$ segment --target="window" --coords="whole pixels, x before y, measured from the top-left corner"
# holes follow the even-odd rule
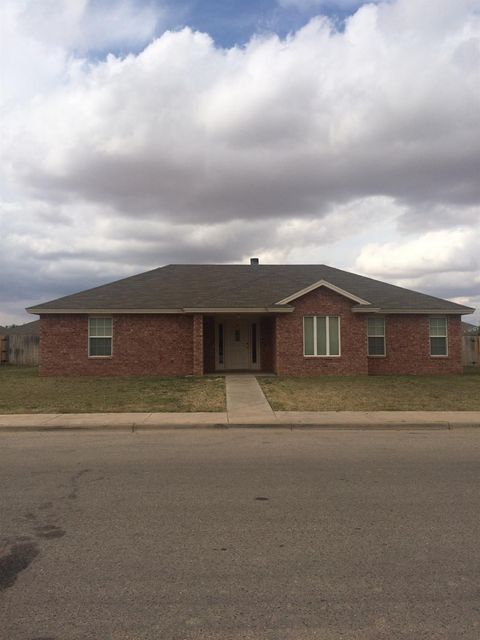
[[[368,347],[368,356],[385,356],[385,323],[384,318],[368,318],[367,325]]]
[[[337,316],[312,316],[310,317],[304,317],[304,356],[340,356],[340,318]]]
[[[256,323],[252,323],[251,328],[251,348],[252,352],[251,354],[252,364],[256,364],[257,362],[257,325]]]
[[[448,356],[447,329],[447,320],[444,316],[443,318],[429,318],[430,356]]]
[[[224,329],[223,324],[219,324],[218,327],[218,357],[219,365],[223,365],[224,363]]]
[[[88,353],[89,357],[108,357],[112,356],[112,318],[107,318],[89,318],[89,344]]]

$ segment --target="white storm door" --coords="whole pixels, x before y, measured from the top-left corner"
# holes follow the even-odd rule
[[[243,320],[230,320],[225,323],[225,352],[226,357],[225,368],[234,370],[247,369],[251,368],[250,354],[251,324],[249,320]]]

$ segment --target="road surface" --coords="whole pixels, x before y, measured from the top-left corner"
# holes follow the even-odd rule
[[[252,430],[246,429],[123,433],[57,433],[7,434],[0,435],[0,639],[5,640],[256,640],[473,639],[480,638],[480,430],[396,432]]]

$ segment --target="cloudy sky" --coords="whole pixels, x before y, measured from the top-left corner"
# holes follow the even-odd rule
[[[23,307],[171,262],[246,262],[251,255],[270,263],[326,263],[474,306],[480,305],[480,0],[395,0],[367,3],[357,0],[0,0],[0,131],[0,324],[29,321]]]

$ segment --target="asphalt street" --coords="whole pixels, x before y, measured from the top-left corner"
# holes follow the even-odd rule
[[[37,433],[0,435],[0,640],[257,640],[470,639],[480,638],[480,430],[430,431],[302,431],[248,429],[119,433]]]

